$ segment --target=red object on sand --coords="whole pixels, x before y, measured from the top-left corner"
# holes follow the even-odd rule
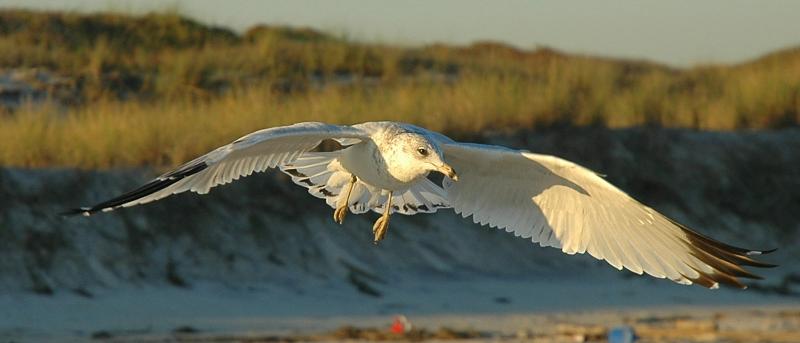
[[[409,328],[406,327],[407,319],[403,316],[396,316],[394,319],[392,324],[390,328],[390,331],[395,334],[403,334],[408,331]]]

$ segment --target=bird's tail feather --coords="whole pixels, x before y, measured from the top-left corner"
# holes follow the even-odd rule
[[[302,155],[293,162],[280,167],[281,171],[290,176],[293,182],[308,189],[309,193],[318,198],[325,199],[329,206],[335,208],[340,195],[351,179],[351,175],[341,167],[337,159],[341,151],[334,151],[332,152],[309,152]]]
[[[339,164],[338,158],[342,150],[330,152],[309,152],[302,155],[293,162],[281,167],[281,171],[291,176],[293,182],[307,188],[309,193],[319,198],[324,199],[329,206],[336,208],[341,198],[346,196],[345,192],[353,176]],[[441,187],[426,179],[422,180],[411,188],[403,192],[394,192],[392,204],[392,212],[410,215],[417,213],[432,213],[441,208],[450,207]],[[358,180],[352,189],[349,201],[349,208],[352,213],[359,214],[372,210],[381,213],[387,200],[388,193]]]

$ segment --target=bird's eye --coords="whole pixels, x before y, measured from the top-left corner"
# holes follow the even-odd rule
[[[420,155],[425,156],[427,156],[429,153],[427,149],[423,148],[418,148],[417,151]]]

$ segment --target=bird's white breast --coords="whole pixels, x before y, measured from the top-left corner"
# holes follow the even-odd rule
[[[415,180],[404,181],[399,179],[392,175],[389,170],[383,156],[373,141],[367,141],[345,148],[339,158],[340,165],[363,182],[378,188],[393,191],[403,191],[412,186]]]

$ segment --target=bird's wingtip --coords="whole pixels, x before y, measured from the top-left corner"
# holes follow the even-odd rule
[[[774,248],[772,249],[760,251],[758,250],[748,251],[746,254],[746,255],[751,256],[755,256],[759,255],[768,254],[776,251],[777,249],[778,248]]]
[[[89,207],[82,207],[78,208],[71,209],[58,213],[58,215],[65,217],[70,217],[79,215],[86,216],[86,217],[91,216],[93,210]]]

